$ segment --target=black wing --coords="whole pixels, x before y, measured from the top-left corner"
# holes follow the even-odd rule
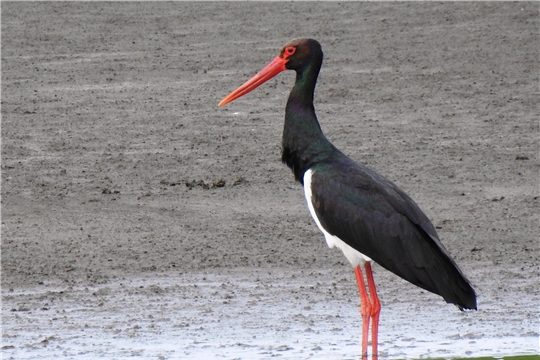
[[[453,303],[462,309],[476,309],[476,293],[439,240],[433,225],[412,199],[394,184],[374,171],[359,165],[346,158],[316,165],[311,168],[313,172],[311,186],[313,206],[322,226],[331,234],[336,236],[355,249],[369,257],[383,267],[406,280],[426,290],[440,295],[449,303]]]

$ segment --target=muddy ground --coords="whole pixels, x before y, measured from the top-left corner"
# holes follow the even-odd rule
[[[375,266],[375,274],[382,302],[380,350],[382,358],[445,357],[539,353],[538,138],[538,4],[534,2],[492,3],[167,3],[147,2],[47,3],[1,3],[2,96],[2,357],[6,359],[116,359],[136,357],[148,359],[221,358],[358,359],[360,324],[354,274],[339,251],[329,250],[306,209],[302,189],[279,159],[284,105],[295,75],[286,72],[233,104],[218,109],[217,103],[271,60],[285,42],[297,36],[313,37],[321,43],[326,56],[316,93],[316,107],[325,135],[346,154],[386,175],[410,194],[433,221],[442,240],[479,293],[479,311],[464,313]]]

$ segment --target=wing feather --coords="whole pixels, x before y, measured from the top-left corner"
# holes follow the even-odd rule
[[[474,291],[440,241],[431,222],[414,201],[393,183],[371,170],[350,161],[342,162],[337,167],[335,163],[323,163],[310,168],[313,172],[311,186],[313,206],[321,225],[330,234],[336,236],[355,249],[369,257],[383,267],[410,282],[431,292],[441,295],[448,302],[457,304],[461,308],[477,308]]]

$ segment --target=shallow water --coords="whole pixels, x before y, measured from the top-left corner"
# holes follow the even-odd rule
[[[277,357],[285,359],[358,359],[360,350],[360,321],[357,292],[352,272],[340,267],[321,271],[290,269],[255,269],[249,268],[211,272],[142,276],[93,287],[62,287],[52,283],[33,289],[5,294],[3,306],[3,354],[5,359],[91,359],[96,358],[119,359],[137,357],[147,359],[263,359]],[[537,302],[527,291],[537,283],[536,278],[524,278],[507,286],[503,296],[490,285],[486,275],[497,280],[497,274],[474,270],[474,278],[482,281],[482,286],[476,288],[480,294],[478,311],[461,312],[438,297],[421,291],[377,267],[376,271],[383,308],[380,326],[380,356],[388,359],[472,357],[538,354],[538,331]]]

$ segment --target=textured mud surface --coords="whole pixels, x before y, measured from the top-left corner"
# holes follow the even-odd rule
[[[324,132],[344,153],[388,176],[412,196],[432,220],[442,240],[479,293],[479,311],[464,313],[375,266],[375,275],[383,305],[380,351],[385,358],[470,356],[538,353],[539,250],[538,245],[538,7],[536,3],[179,3],[58,3],[2,3],[2,357],[7,359],[98,358],[269,358],[358,359],[361,326],[353,274],[341,253],[328,249],[305,207],[302,190],[279,160],[283,108],[295,75],[287,72],[223,109],[216,106],[222,98],[265,65],[286,41],[301,36],[317,38],[326,55],[316,94],[316,107]]]

